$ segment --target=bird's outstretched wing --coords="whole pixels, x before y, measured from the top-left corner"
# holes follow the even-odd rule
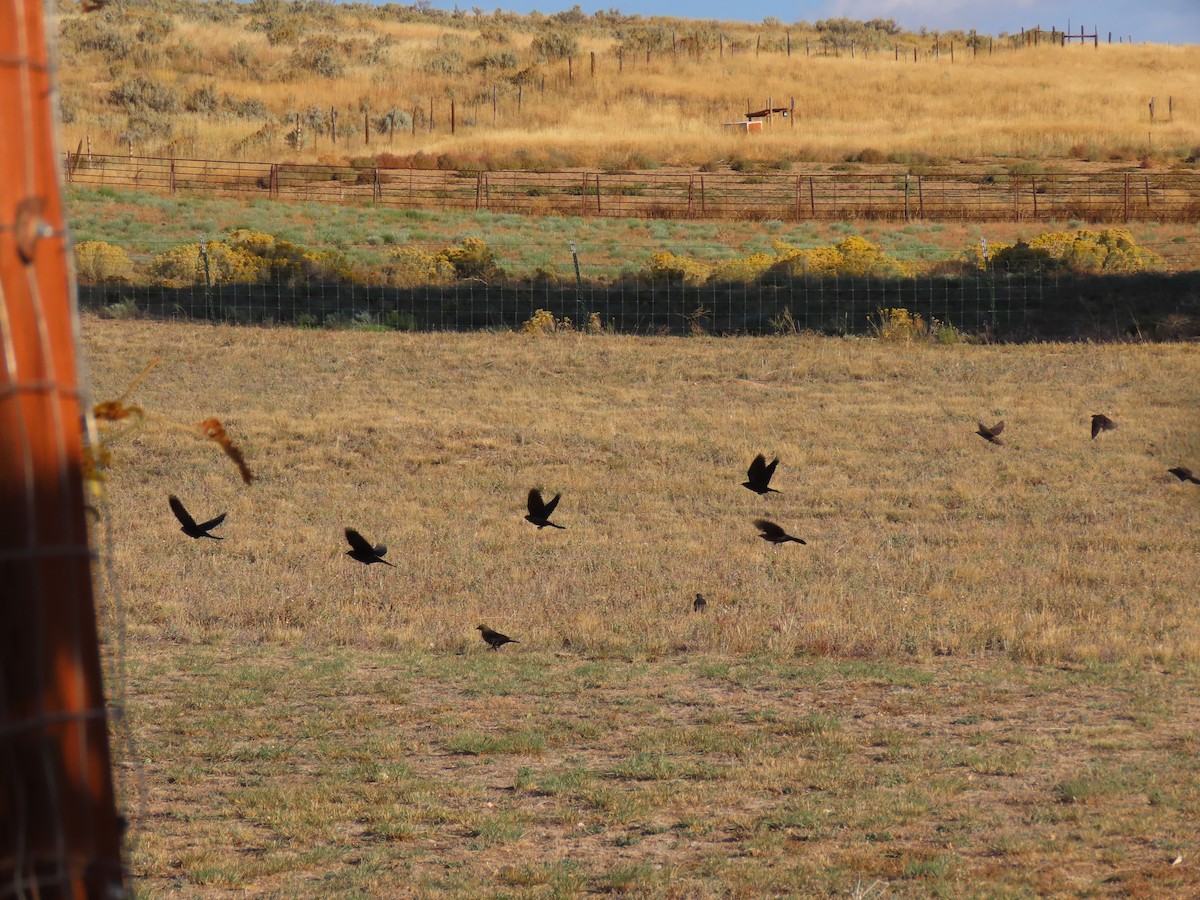
[[[223,513],[214,518],[198,525],[197,528],[202,531],[207,531],[221,524],[226,517],[227,513]]]
[[[1102,431],[1112,430],[1117,428],[1117,423],[1112,420],[1104,414],[1096,414],[1092,415],[1091,436],[1093,439]]]
[[[1004,422],[1002,421],[991,427],[986,426],[982,422],[978,423],[978,434],[986,440],[996,444],[1001,444],[1003,443],[998,436],[1004,427]]]
[[[764,455],[760,453],[753,460],[747,472],[748,481],[755,486],[767,487],[779,462],[778,457],[768,464]]]
[[[763,536],[774,538],[779,538],[788,537],[786,531],[779,525],[769,520],[763,519],[754,520],[754,525],[759,529]]]
[[[748,481],[755,484],[761,483],[766,476],[767,465],[764,454],[759,453],[752,461],[747,471],[747,477]]]
[[[545,504],[543,513],[543,517],[548,519],[552,515],[560,500],[562,495],[560,493],[555,495],[552,500]]]
[[[170,507],[176,517],[185,528],[195,529],[197,527],[195,521],[179,499],[173,495],[169,495],[169,502]],[[223,519],[224,515],[220,517]]]
[[[538,518],[545,518],[547,514],[546,507],[539,490],[534,488],[529,491],[527,504],[529,515]]]
[[[372,545],[358,532],[351,528],[345,528],[345,536],[352,549],[357,552],[368,555],[383,555],[377,552],[377,548]]]

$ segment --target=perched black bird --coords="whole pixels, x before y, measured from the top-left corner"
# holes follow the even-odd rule
[[[175,495],[169,495],[169,504],[172,511],[181,524],[181,531],[192,538],[198,538],[205,537],[217,540],[223,540],[223,538],[210,534],[210,530],[223,522],[227,514],[223,513],[208,521],[198,524]]]
[[[1175,476],[1182,481],[1200,484],[1200,480],[1194,476],[1189,468],[1180,466],[1169,468],[1167,471]]]
[[[497,651],[506,643],[516,643],[520,642],[489,628],[483,624],[476,626],[481,634],[482,639],[488,644],[490,649]]]
[[[758,519],[753,522],[759,530],[761,539],[777,545],[788,542],[794,542],[806,545],[806,541],[790,535],[779,525],[771,521],[763,519]]]
[[[388,566],[396,567],[391,563],[381,558],[387,554],[387,546],[382,544],[373,546],[355,529],[345,528],[345,536],[352,549],[348,551],[346,555],[369,566],[373,563],[382,563]]]
[[[747,481],[743,482],[743,486],[761,495],[771,492],[782,493],[768,486],[779,462],[778,458],[767,464],[764,454],[759,453],[751,463],[747,472]]]
[[[1001,421],[990,428],[979,422],[977,433],[986,440],[994,444],[1002,446],[1003,442],[999,437],[1005,426],[1005,422]]]
[[[1100,432],[1104,431],[1113,430],[1118,427],[1117,423],[1112,420],[1104,414],[1093,414],[1091,425],[1091,436],[1094,440]]]
[[[547,503],[543,501],[540,491],[535,488],[530,490],[527,501],[528,513],[524,519],[534,524],[540,529],[548,526],[565,530],[565,527],[549,521],[550,518],[561,498],[561,494],[556,494],[552,500]]]
[[[696,612],[704,612],[707,606],[707,602],[705,598],[701,593],[696,593],[693,605],[693,610]]]

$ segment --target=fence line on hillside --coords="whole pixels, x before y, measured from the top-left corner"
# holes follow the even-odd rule
[[[715,173],[474,171],[232,161],[70,153],[66,154],[66,180],[74,185],[191,194],[408,208],[478,210],[506,213],[671,219],[953,221],[1082,221],[1105,224],[1145,221],[1200,222],[1200,171],[1020,174],[979,172],[883,173]]]

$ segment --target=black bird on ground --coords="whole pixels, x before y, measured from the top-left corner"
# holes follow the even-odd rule
[[[369,566],[373,563],[382,563],[388,566],[396,567],[391,563],[381,558],[387,554],[387,546],[382,544],[373,546],[357,531],[350,528],[345,528],[345,536],[352,549],[347,551],[346,555]]]
[[[489,628],[483,624],[476,626],[481,634],[482,639],[489,645],[489,649],[497,651],[506,643],[519,643],[519,641],[512,639],[505,635]]]
[[[1118,427],[1117,423],[1104,414],[1093,414],[1091,424],[1091,438],[1095,439],[1100,432],[1104,431],[1113,430]]]
[[[1003,446],[1003,442],[999,437],[1005,426],[1005,422],[1001,421],[989,428],[982,423],[978,423],[978,428],[977,433],[986,440],[997,445]]]
[[[782,493],[768,486],[779,462],[778,457],[768,464],[764,455],[760,453],[755,458],[750,465],[747,474],[747,480],[741,485],[761,496],[771,492]]]
[[[760,532],[760,538],[777,545],[789,542],[795,542],[801,544],[807,544],[804,540],[790,535],[779,525],[771,521],[763,519],[758,519],[753,522]]]
[[[548,526],[565,530],[565,527],[549,521],[550,517],[561,499],[561,493],[556,495],[548,503],[544,501],[539,490],[535,488],[530,490],[527,501],[528,513],[524,518],[541,529]]]
[[[1182,481],[1200,484],[1200,479],[1195,477],[1189,468],[1181,466],[1177,466],[1168,469],[1167,471],[1175,476]]]
[[[181,531],[192,538],[198,538],[205,537],[217,540],[224,539],[209,533],[211,529],[221,524],[228,514],[223,513],[208,521],[198,524],[186,509],[180,500],[175,495],[169,495],[169,504],[172,511],[181,524]]]
[[[693,610],[696,612],[703,612],[706,610],[707,604],[706,598],[700,593],[696,593],[693,605]]]

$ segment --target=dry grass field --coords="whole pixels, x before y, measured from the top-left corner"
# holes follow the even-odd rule
[[[97,153],[131,151],[140,155],[311,161],[389,155],[390,160],[446,167],[528,168],[769,167],[890,162],[911,167],[956,163],[1193,166],[1200,149],[1200,47],[1127,44],[1015,47],[1013,38],[981,36],[973,50],[967,34],[907,34],[883,22],[747,23],[651,19],[612,13],[517,16],[500,12],[469,15],[391,7],[274,2],[150,4],[130,1],[88,15],[65,3],[59,11],[64,146],[72,150],[86,140]],[[750,140],[722,128],[751,108],[792,105],[797,113]],[[291,138],[299,115],[301,141]]]
[[[1186,345],[945,346],[831,338],[659,339],[593,335],[411,335],[204,327],[86,318],[82,332],[94,399],[117,398],[153,358],[163,361],[129,398],[150,413],[144,424],[110,437],[111,582],[124,606],[135,807],[134,873],[145,896],[340,895],[564,896],[601,892],[653,896],[1188,896],[1199,890],[1195,818],[1200,809],[1196,520],[1200,490],[1165,473],[1172,464],[1200,468],[1196,348]],[[190,426],[214,414],[225,422],[258,478],[244,487],[231,463]],[[175,492],[198,517],[229,511],[218,542],[185,538],[166,505]],[[365,567],[345,557],[345,526],[388,544],[395,568]],[[553,531],[522,521],[529,487],[564,493]],[[739,486],[757,451],[781,457],[772,495],[762,499]],[[809,542],[775,548],[756,538],[751,519],[767,515]],[[522,642],[489,654],[473,628],[482,621]],[[974,435],[976,421],[1007,421],[1002,448]],[[1090,440],[1089,414],[1104,411],[1121,427]],[[695,591],[708,596],[707,613],[690,611]]]

